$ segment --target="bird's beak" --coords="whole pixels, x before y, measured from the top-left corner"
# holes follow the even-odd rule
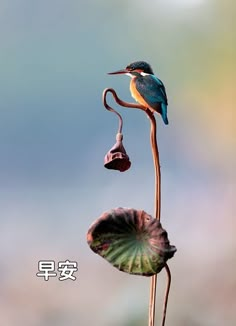
[[[119,74],[124,74],[130,72],[126,69],[121,69],[123,70],[119,70],[114,72],[107,73],[110,75]]]

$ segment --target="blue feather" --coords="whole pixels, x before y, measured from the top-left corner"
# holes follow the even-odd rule
[[[149,74],[144,76],[140,75],[135,78],[135,85],[137,90],[150,107],[157,112],[161,114],[162,117],[165,124],[168,124],[167,112],[167,108],[168,102],[166,93],[164,85],[161,80],[156,77],[156,76]]]
[[[163,103],[161,103],[161,115],[163,120],[166,125],[170,122],[168,122],[167,113],[167,105]]]

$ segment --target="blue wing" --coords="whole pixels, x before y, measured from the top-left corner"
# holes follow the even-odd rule
[[[150,107],[161,114],[165,124],[168,124],[167,113],[167,108],[168,102],[166,93],[164,85],[160,79],[153,75],[147,75],[145,76],[141,76],[136,79],[136,85],[137,91],[141,94],[144,99],[150,106]]]
[[[167,99],[167,97],[164,85],[161,80],[159,80],[156,76],[152,75],[147,75],[145,76],[141,76],[136,79],[136,87],[138,91],[143,97],[147,103],[154,104],[157,102],[160,103],[168,104]]]

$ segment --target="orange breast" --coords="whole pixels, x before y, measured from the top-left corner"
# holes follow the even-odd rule
[[[133,98],[139,103],[147,108],[149,107],[148,103],[146,102],[137,90],[135,86],[135,78],[132,78],[130,84],[130,91]]]

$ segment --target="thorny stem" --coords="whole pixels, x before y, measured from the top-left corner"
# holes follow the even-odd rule
[[[159,155],[156,137],[156,120],[153,113],[147,108],[139,104],[133,103],[128,103],[120,99],[117,95],[114,89],[110,88],[106,88],[103,93],[103,103],[106,108],[107,109],[115,113],[122,119],[119,113],[117,112],[108,105],[106,101],[106,96],[109,91],[113,96],[116,102],[120,105],[127,108],[133,108],[143,110],[148,116],[150,120],[151,125],[150,136],[150,140],[151,146],[154,165],[155,177],[155,193],[154,214],[156,219],[160,220],[161,198],[161,179],[160,164]],[[156,293],[157,273],[151,277],[150,291],[149,312],[149,322],[148,326],[154,326],[155,320],[155,311]],[[161,326],[165,326],[166,310],[167,310],[168,298],[171,282],[171,275],[170,270],[167,264],[165,264],[165,268],[167,275],[167,284],[164,301],[162,318],[162,322]],[[122,129],[122,123],[121,126]]]

